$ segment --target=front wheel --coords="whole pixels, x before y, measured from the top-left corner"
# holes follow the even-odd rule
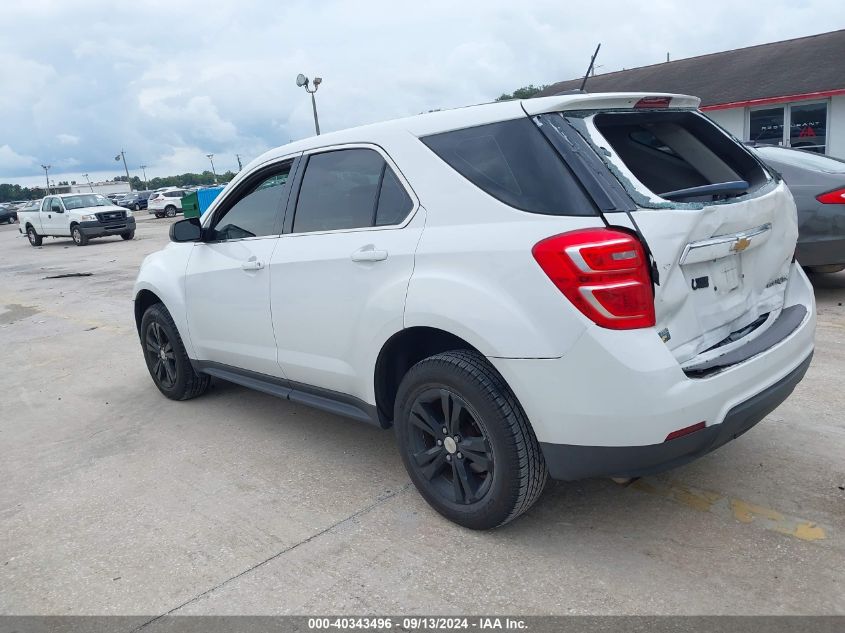
[[[88,241],[88,237],[83,233],[78,225],[74,225],[71,230],[71,235],[74,242],[77,246],[83,246],[87,245]]]
[[[169,218],[175,217],[176,213],[176,207],[172,205],[168,205],[165,209],[165,216]]]
[[[135,231],[129,231],[127,232],[121,233],[121,238],[128,241],[133,239],[135,235]]]
[[[472,351],[456,350],[426,358],[411,368],[401,382],[396,399],[394,423],[400,453],[408,473],[420,493],[431,506],[448,519],[470,529],[488,529],[505,524],[529,509],[540,496],[547,478],[547,469],[535,435],[521,407],[504,380],[482,355]]]
[[[157,303],[147,309],[142,318],[140,331],[141,341],[148,370],[157,388],[167,397],[174,400],[187,400],[203,394],[209,388],[210,376],[198,373],[193,369],[174,321],[163,304]]]
[[[34,228],[31,226],[27,228],[27,236],[30,243],[33,247],[37,247],[42,245],[43,240],[42,236],[38,235]]]
[[[134,204],[133,208],[135,211],[139,211],[140,210],[140,206],[137,202],[136,204]]]

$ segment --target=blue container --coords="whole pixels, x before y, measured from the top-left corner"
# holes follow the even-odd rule
[[[225,187],[214,187],[212,188],[201,189],[197,191],[198,202],[200,214],[204,214],[214,200]]]

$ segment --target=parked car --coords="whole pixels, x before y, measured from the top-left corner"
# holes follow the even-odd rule
[[[147,202],[147,208],[150,213],[154,213],[157,218],[166,217],[174,217],[177,213],[181,213],[182,209],[181,198],[187,194],[186,190],[178,188],[171,188],[156,193],[149,198]]]
[[[137,211],[147,208],[149,197],[154,193],[151,191],[138,191],[128,195],[119,201],[119,206]]]
[[[15,222],[17,218],[17,212],[11,206],[7,205],[0,205],[0,223],[6,223],[10,224]]]
[[[781,174],[788,185],[795,199],[798,212],[799,235],[797,253],[798,261],[812,271],[818,273],[833,273],[845,269],[845,161],[822,155],[810,151],[760,145],[753,150],[763,161]]]
[[[32,246],[41,246],[44,236],[60,237],[65,236],[71,237],[76,245],[85,246],[91,238],[118,235],[125,240],[133,240],[136,224],[132,212],[119,207],[100,194],[87,194],[63,194],[47,196],[42,201],[40,207],[19,212],[20,233],[26,234]]]
[[[136,323],[146,364],[156,386],[168,399],[185,400],[203,394],[213,376],[395,431],[398,448],[411,480],[428,503],[449,519],[469,528],[491,528],[510,521],[532,506],[550,477],[567,480],[596,476],[633,477],[665,470],[700,457],[747,431],[783,401],[803,377],[814,350],[815,309],[812,286],[793,256],[798,233],[795,207],[786,185],[745,148],[696,110],[699,100],[689,96],[611,93],[563,95],[443,111],[317,136],[271,150],[237,175],[201,218],[184,219],[170,226],[171,245],[144,259],[134,289]]]

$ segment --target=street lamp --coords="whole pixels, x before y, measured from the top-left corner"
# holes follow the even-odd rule
[[[125,158],[125,154],[123,149],[121,149],[121,152],[115,157],[115,161],[120,161],[122,157],[125,170],[127,181],[127,183],[130,187],[131,192],[131,183],[127,165]]]
[[[297,86],[302,87],[311,95],[312,105],[316,134],[320,136],[320,129],[319,125],[315,98],[314,94],[323,80],[319,77],[315,77],[313,81],[313,89],[309,89],[309,79],[305,75],[300,73],[296,79]]]
[[[138,166],[142,169],[142,171],[144,179],[144,185],[145,189],[148,189],[148,183],[145,171],[146,165],[142,165]]]
[[[49,169],[53,166],[49,165],[46,165],[42,164],[41,166],[45,171],[45,177],[47,184],[47,195],[51,194],[49,176]]]
[[[82,175],[85,177],[91,191],[91,192],[95,191],[93,189],[93,186],[90,180],[89,175],[88,173]]]
[[[212,153],[213,154],[209,154],[205,155],[209,158],[211,165],[215,184],[217,184],[217,177],[216,172],[213,161],[214,154]]]

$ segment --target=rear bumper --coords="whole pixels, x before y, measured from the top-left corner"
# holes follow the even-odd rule
[[[574,480],[597,476],[634,477],[652,474],[674,468],[694,460],[716,449],[741,435],[754,426],[786,399],[801,380],[809,367],[812,357],[812,352],[801,364],[777,382],[749,399],[734,406],[720,424],[709,426],[697,432],[658,444],[625,447],[583,446],[541,443],[541,448],[551,477],[560,480]]]
[[[490,359],[517,396],[545,453],[553,477],[568,479],[597,475],[628,476],[663,470],[705,454],[750,428],[785,399],[805,372],[814,348],[815,306],[812,287],[798,264],[793,265],[787,285],[785,306],[801,305],[803,317],[789,334],[753,356],[700,378],[687,375],[653,329],[617,331],[590,326],[562,358]],[[705,428],[692,434],[664,442],[670,433],[704,422]]]
[[[845,264],[845,237],[840,238],[828,239],[803,242],[799,240],[796,253],[796,258],[801,265],[806,266],[820,266]]]
[[[117,235],[135,230],[136,226],[136,222],[134,217],[130,217],[114,222],[103,223],[96,221],[79,222],[80,231],[87,237],[97,237],[109,235]]]

